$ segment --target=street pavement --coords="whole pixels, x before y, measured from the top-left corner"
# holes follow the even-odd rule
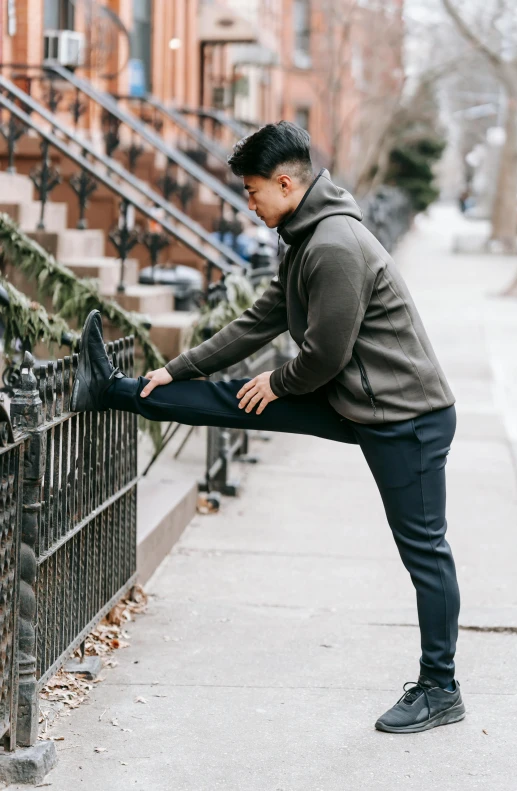
[[[448,539],[455,555],[462,599],[456,663],[468,714],[462,722],[414,735],[391,735],[375,731],[373,722],[403,694],[402,684],[417,680],[420,651],[414,588],[399,558],[373,481],[358,448],[310,437],[282,434],[252,440],[252,450],[262,458],[257,465],[235,466],[243,481],[239,498],[224,498],[219,514],[196,517],[146,587],[151,597],[148,613],[129,626],[131,647],[116,652],[119,663],[92,692],[89,702],[53,726],[60,763],[46,778],[54,791],[76,788],[151,791],[326,791],[462,790],[513,791],[517,788],[517,574],[517,495],[514,450],[517,445],[517,300],[499,296],[517,272],[517,258],[451,253],[454,237],[472,234],[474,225],[460,217],[452,207],[439,206],[419,219],[394,256],[408,283],[457,400],[458,428],[448,462]]]

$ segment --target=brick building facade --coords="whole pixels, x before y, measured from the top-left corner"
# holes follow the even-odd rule
[[[218,106],[243,121],[262,123],[285,118],[306,127],[312,135],[316,164],[328,166],[353,187],[362,161],[376,138],[378,119],[397,96],[402,82],[402,0],[381,3],[371,0],[237,0],[83,0],[0,0],[0,41],[2,62],[40,65],[44,56],[44,29],[69,27],[86,34],[87,64],[81,73],[106,90],[123,95],[148,89],[161,100],[173,101],[179,106]]]

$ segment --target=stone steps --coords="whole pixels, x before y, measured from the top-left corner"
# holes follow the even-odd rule
[[[167,362],[178,356],[181,352],[185,350],[185,338],[190,328],[199,315],[196,311],[191,312],[183,311],[173,311],[160,314],[156,314],[151,317],[152,322],[152,326],[150,330],[150,337],[166,358]]]
[[[11,200],[7,203],[0,203],[0,211],[8,214],[19,226],[22,231],[27,232],[31,232],[36,230],[40,220],[41,210],[41,201],[33,201],[15,202]],[[45,231],[52,232],[59,232],[67,228],[67,221],[68,207],[67,203],[48,202],[45,208],[44,217]]]
[[[34,187],[32,183],[28,177],[24,175],[16,173],[11,174],[4,171],[0,171],[0,193],[4,198],[8,197],[8,202],[13,203],[28,203],[33,201]]]
[[[152,321],[155,314],[167,313],[174,310],[174,291],[171,286],[161,285],[136,284],[127,286],[125,292],[117,292],[107,295],[116,301],[126,310],[149,315]]]
[[[149,335],[167,360],[174,359],[184,348],[186,334],[197,314],[174,310],[174,287],[166,285],[142,284],[138,282],[140,268],[138,258],[127,259],[124,266],[124,280],[126,287],[124,292],[117,291],[120,275],[120,260],[105,254],[106,238],[105,231],[101,229],[87,229],[67,228],[68,206],[65,202],[48,202],[45,213],[46,228],[43,232],[36,229],[40,217],[41,203],[33,199],[34,189],[29,177],[25,175],[0,172],[0,194],[5,197],[5,202],[0,204],[0,210],[9,214],[27,235],[78,276],[98,279],[100,294],[117,302],[126,310],[147,315],[153,324]],[[6,273],[11,283],[33,300],[41,301],[49,313],[54,311],[51,296],[39,300],[35,282],[15,268],[7,264]],[[195,264],[200,265],[200,259],[183,246],[175,243],[171,247],[171,257],[176,263]],[[44,344],[37,344],[33,352],[42,359],[69,354],[67,347],[55,347],[52,354]],[[106,340],[114,340],[120,337],[120,330],[115,327],[106,327]],[[72,317],[68,322],[72,329],[79,330],[76,322]],[[210,210],[218,211],[218,206],[210,206]],[[135,354],[140,355],[138,347]]]
[[[28,232],[27,236],[39,243],[42,247],[59,261],[74,258],[88,258],[92,257],[99,258],[104,257],[105,249],[105,239],[102,230],[88,229],[83,230],[75,229],[63,229],[59,231],[36,231]]]
[[[75,257],[61,260],[61,263],[70,269],[79,277],[97,278],[99,281],[99,286],[100,290],[103,295],[115,295],[120,278],[120,260],[112,257]],[[126,259],[124,266],[124,280],[126,284],[132,286],[138,284],[139,270],[138,261],[135,259]]]

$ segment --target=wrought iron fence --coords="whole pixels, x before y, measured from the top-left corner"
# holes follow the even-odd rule
[[[387,251],[391,253],[397,243],[408,230],[414,213],[408,195],[398,188],[382,184],[375,192],[367,196],[360,204],[364,214],[363,222],[383,245]]]
[[[41,521],[37,545],[37,625],[36,629],[38,686],[42,686],[70,653],[84,638],[99,619],[134,581],[136,570],[136,443],[137,415],[119,411],[69,413],[70,373],[76,374],[77,354],[39,367],[38,389],[46,419],[46,442],[41,494]],[[130,375],[133,369],[134,345],[131,336],[108,344],[108,355]]]
[[[12,429],[10,442],[0,449],[0,639],[0,733],[8,747],[34,745],[38,735],[38,692],[98,622],[136,582],[137,414],[116,410],[70,413],[70,397],[78,362],[78,354],[35,366],[33,355],[25,351],[19,387],[11,400]],[[134,335],[106,344],[110,360],[132,376],[134,372]]]
[[[22,482],[24,455],[26,436],[20,437],[14,442],[8,420],[1,419],[2,435],[0,442],[0,626],[0,737],[6,750],[13,750],[16,743],[17,681],[18,649],[19,570],[22,500]],[[6,415],[2,407],[2,419]]]

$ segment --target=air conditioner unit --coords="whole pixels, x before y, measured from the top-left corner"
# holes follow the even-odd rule
[[[83,33],[69,30],[46,30],[44,33],[44,63],[55,62],[67,67],[80,66],[84,64],[85,41],[85,37]]]

